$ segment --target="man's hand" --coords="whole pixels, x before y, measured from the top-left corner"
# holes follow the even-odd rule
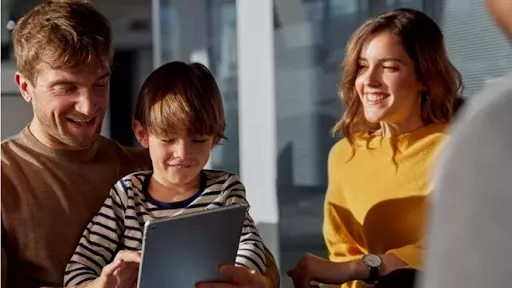
[[[272,288],[272,286],[267,278],[256,271],[243,267],[236,267],[232,265],[224,265],[220,267],[219,273],[231,280],[224,282],[201,282],[196,285],[197,288]]]
[[[295,288],[302,288],[319,287],[310,284],[313,280],[325,284],[342,284],[350,280],[350,272],[355,262],[338,263],[329,261],[309,253],[306,254],[300,259],[295,268],[288,271],[287,274],[292,280]]]
[[[141,254],[138,250],[137,252],[132,251],[125,250],[118,252],[114,260],[109,264],[103,267],[102,271],[99,277],[84,288],[136,288],[138,276],[138,270],[141,259]]]

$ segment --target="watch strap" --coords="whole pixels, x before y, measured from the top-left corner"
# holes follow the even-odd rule
[[[381,270],[377,267],[368,267],[369,271],[369,277],[363,281],[367,284],[372,285],[376,283],[379,277],[379,270]]]

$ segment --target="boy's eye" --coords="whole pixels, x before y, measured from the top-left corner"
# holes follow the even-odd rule
[[[206,139],[201,139],[203,138],[199,139],[193,139],[192,141],[195,143],[202,143],[206,142]]]
[[[175,141],[175,139],[161,139],[161,141],[167,143],[171,143]]]

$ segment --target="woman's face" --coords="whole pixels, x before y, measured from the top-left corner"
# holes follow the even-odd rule
[[[420,107],[419,103],[421,93],[424,89],[424,87],[417,77],[414,64],[402,46],[400,39],[388,32],[382,32],[371,37],[364,43],[359,56],[358,73],[355,84],[358,95],[362,103],[365,117],[369,122],[374,123],[384,122],[399,125],[403,124],[407,125],[408,122],[417,120],[420,116]]]

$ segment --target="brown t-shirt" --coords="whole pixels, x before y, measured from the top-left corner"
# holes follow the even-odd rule
[[[116,181],[128,174],[137,171],[151,169],[149,154],[144,150],[124,147],[114,141],[101,137],[88,149],[80,151],[67,151],[50,149],[38,141],[27,128],[17,135],[6,140],[1,145],[1,203],[2,237],[2,277],[2,287],[21,287],[26,288],[48,286],[55,287],[62,286],[65,268],[87,224],[102,205]]]

